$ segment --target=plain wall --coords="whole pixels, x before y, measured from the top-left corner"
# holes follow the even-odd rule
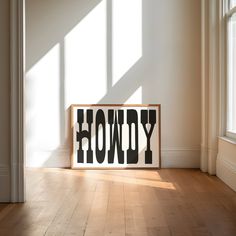
[[[26,147],[26,166],[42,166],[65,167],[70,165],[69,149],[71,144],[70,119],[69,110],[71,104],[128,103],[160,103],[162,108],[161,117],[161,129],[162,167],[199,167],[200,155],[200,65],[200,44],[201,0],[115,0],[112,12],[110,2],[95,0],[90,1],[82,0],[59,1],[53,0],[26,0]]]
[[[9,201],[10,199],[10,47],[9,43],[10,39],[10,17],[9,0],[0,0],[0,27],[1,31],[0,38],[0,111],[1,109],[0,118],[0,202]]]

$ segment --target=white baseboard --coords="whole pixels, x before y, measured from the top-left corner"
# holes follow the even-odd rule
[[[217,176],[230,187],[235,191],[236,191],[236,164],[224,159],[221,155],[218,155],[217,162]]]
[[[161,164],[162,168],[199,168],[200,166],[200,149],[165,149],[161,151]]]
[[[0,165],[0,202],[10,202],[10,171],[9,167],[4,165]]]
[[[26,167],[35,167],[54,168],[63,168],[70,167],[70,150],[65,148],[61,148],[56,150],[28,152],[26,155]]]
[[[165,149],[161,151],[161,168],[200,168],[200,149]],[[29,156],[31,157],[26,159],[26,167],[48,167],[61,168],[70,167],[70,149],[59,149],[54,151],[47,151],[35,152]]]

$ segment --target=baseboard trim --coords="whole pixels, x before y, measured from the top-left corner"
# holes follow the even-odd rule
[[[0,168],[0,184],[1,188],[0,193],[0,202],[10,202],[10,168],[9,166],[1,165]]]
[[[161,152],[161,158],[162,168],[199,168],[200,166],[200,148],[198,149],[190,149],[184,148],[186,149],[163,149]]]
[[[70,167],[70,150],[66,148],[58,148],[60,149],[52,150],[48,150],[27,153],[26,158],[26,167],[33,167],[56,168],[65,168]],[[29,156],[30,158],[27,157]]]
[[[9,168],[8,166],[2,166],[1,164],[0,169],[0,176],[9,176],[10,173]]]
[[[200,149],[177,149],[169,148],[167,149],[162,149],[161,154],[161,168],[200,168]],[[37,152],[31,156],[30,160],[26,159],[26,167],[46,167],[61,168],[70,167],[70,149],[59,149],[54,151],[45,151]]]
[[[218,155],[216,169],[217,167],[217,169],[216,173],[219,178],[235,191],[236,191],[236,165],[233,163],[225,159],[220,155]]]

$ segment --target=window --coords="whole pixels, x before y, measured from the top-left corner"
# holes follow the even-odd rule
[[[229,0],[229,4],[230,8],[232,8],[236,6],[236,0]]]
[[[229,0],[229,7],[227,15],[227,60],[228,64],[227,69],[227,136],[231,137],[232,138],[236,138],[236,0]]]

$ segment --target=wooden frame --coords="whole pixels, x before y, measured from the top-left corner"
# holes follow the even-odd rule
[[[72,104],[71,107],[71,128],[73,136],[73,141],[71,147],[71,168],[76,169],[105,169],[109,168],[116,169],[135,169],[139,168],[146,169],[160,169],[161,167],[161,105],[159,104]],[[111,107],[122,107],[126,108],[131,107],[143,108],[154,107],[158,112],[156,119],[157,117],[157,122],[156,122],[158,130],[156,132],[157,136],[156,138],[158,142],[157,144],[158,146],[158,158],[157,160],[158,166],[153,167],[147,166],[149,167],[132,167],[128,166],[124,167],[120,167],[114,166],[116,167],[111,167],[105,166],[107,167],[101,166],[97,167],[92,167],[76,166],[74,163],[74,155],[75,155],[74,151],[75,147],[74,136],[74,126],[75,122],[74,115],[75,117],[74,110],[74,109],[78,107],[91,107],[89,108],[96,107],[106,107],[104,108]]]

